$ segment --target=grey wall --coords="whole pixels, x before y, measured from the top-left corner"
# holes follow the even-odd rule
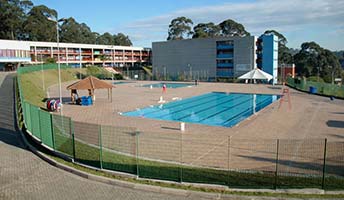
[[[191,67],[193,76],[198,72],[204,72],[206,71],[209,77],[216,77],[216,41],[230,40],[234,40],[234,70],[235,76],[243,74],[253,68],[253,63],[255,63],[254,57],[255,37],[251,36],[242,38],[238,37],[207,38],[194,39],[178,40],[159,42],[152,42],[153,62],[153,73],[163,75],[165,72],[169,75],[180,73],[184,73],[189,74],[190,70],[188,63]]]
[[[177,40],[165,42],[155,42],[152,44],[153,58],[153,73],[157,72],[161,74],[163,73],[165,66],[167,74],[171,74],[179,72],[190,72],[189,63],[193,72],[200,71],[208,71],[209,76],[215,76],[216,72],[216,44],[215,40],[211,39],[195,39],[193,40]]]
[[[251,70],[255,67],[255,43],[256,39],[253,35],[249,37],[237,38],[234,39],[234,76],[239,76]]]

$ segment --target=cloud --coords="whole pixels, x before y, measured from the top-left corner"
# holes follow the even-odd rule
[[[144,39],[148,43],[166,38],[169,23],[174,18],[181,16],[185,16],[192,19],[195,24],[202,22],[210,22],[219,23],[226,19],[232,19],[244,25],[248,31],[255,35],[259,35],[268,29],[275,29],[283,33],[297,30],[301,30],[309,26],[316,26],[322,29],[322,26],[331,27],[335,30],[344,25],[344,1],[332,0],[290,0],[286,1],[266,0],[260,0],[255,2],[233,3],[226,3],[209,6],[195,7],[178,10],[162,15],[134,21],[121,27],[121,30],[132,37],[134,42]],[[139,36],[143,34],[145,36]]]

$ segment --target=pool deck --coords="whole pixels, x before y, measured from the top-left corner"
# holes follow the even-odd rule
[[[186,98],[214,91],[223,92],[259,93],[266,94],[281,94],[282,86],[242,84],[210,83],[201,83],[197,86],[172,89],[167,89],[166,94],[162,94],[162,88],[138,87],[151,82],[137,82],[128,84],[118,85],[113,90],[113,102],[107,99],[107,90],[95,90],[96,101],[93,106],[85,106],[69,105],[70,98],[68,90],[63,90],[64,102],[63,115],[71,117],[73,121],[121,127],[135,127],[131,131],[136,129],[139,133],[139,157],[162,161],[180,162],[187,165],[226,169],[243,170],[274,171],[275,165],[277,139],[281,139],[280,152],[280,170],[286,172],[304,173],[320,175],[324,152],[324,138],[331,142],[344,141],[344,100],[338,100],[332,101],[328,98],[309,94],[290,89],[292,109],[288,109],[288,103],[284,102],[279,110],[279,101],[274,102],[259,112],[231,128],[219,127],[187,123],[185,132],[180,132],[180,123],[172,121],[166,121],[135,117],[120,116],[119,112],[126,112],[152,105],[157,105],[161,95],[169,103],[174,97]],[[135,136],[129,136],[127,132],[117,128],[107,133],[102,132],[103,138],[103,147],[110,149],[119,149],[123,152],[135,155]],[[98,133],[92,132],[92,126],[87,126],[84,130],[78,133],[86,143],[97,144]],[[336,156],[338,152],[342,152],[342,143],[336,144],[331,143],[331,156]],[[58,97],[58,86],[49,87],[49,97]],[[342,162],[338,156],[338,160],[331,161],[334,166]],[[309,167],[309,163],[319,167],[315,170]],[[79,91],[80,96],[87,95],[87,91]],[[63,84],[63,89],[67,86],[70,82]]]
[[[186,130],[184,134],[208,135],[212,137],[218,136],[231,136],[232,138],[253,139],[311,139],[326,138],[337,141],[344,141],[344,101],[335,99],[333,102],[329,98],[309,94],[290,89],[292,109],[288,110],[288,103],[284,102],[279,110],[279,100],[273,103],[262,110],[258,114],[247,119],[232,128],[218,127],[186,123]],[[95,90],[96,101],[93,106],[82,106],[70,105],[66,102],[70,101],[68,90],[63,90],[63,95],[65,102],[63,114],[70,117],[74,120],[90,123],[95,123],[104,125],[137,127],[139,131],[148,132],[180,133],[178,122],[157,120],[135,117],[120,116],[119,112],[126,112],[152,105],[157,105],[161,95],[166,102],[171,102],[174,97],[186,98],[214,91],[225,92],[257,93],[270,94],[281,94],[281,86],[242,84],[212,83],[201,83],[197,86],[172,89],[167,89],[166,94],[162,94],[162,88],[156,88],[138,87],[141,85],[158,82],[139,81],[121,85],[115,85],[113,92],[113,102],[107,99],[107,90]],[[58,86],[49,87],[49,97],[58,97]],[[87,91],[78,91],[80,96],[87,95]],[[62,88],[66,88],[69,83],[64,83]]]

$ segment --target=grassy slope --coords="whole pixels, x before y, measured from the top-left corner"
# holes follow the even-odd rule
[[[28,73],[21,75],[21,76],[23,95],[26,101],[32,104],[37,106],[44,107],[44,101],[46,97],[46,93],[43,89],[43,75],[41,71],[37,71],[35,72]],[[44,70],[44,79],[45,89],[49,88],[48,87],[58,83],[58,70],[54,69],[49,69],[51,70]],[[84,73],[85,69],[63,69],[65,70],[61,70],[61,81],[64,82],[74,80],[78,79],[77,78],[77,74],[81,72],[82,73]]]

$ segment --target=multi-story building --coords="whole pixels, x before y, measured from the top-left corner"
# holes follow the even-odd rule
[[[161,42],[153,42],[152,47],[153,55],[153,74],[160,76],[168,75],[171,76],[177,76],[181,75],[196,79],[200,76],[204,77],[205,73],[208,79],[213,80],[220,78],[235,78],[257,67],[274,76],[274,82],[277,81],[277,62],[278,50],[277,37],[273,35],[268,35],[258,38],[254,36],[240,37],[226,37],[177,40]]]
[[[147,65],[151,63],[151,49],[149,48],[126,46],[101,45],[68,43],[59,43],[59,48],[56,42],[40,42],[24,41],[4,40],[0,40],[0,63],[14,63],[23,62],[32,64],[36,64],[44,62],[49,58],[53,58],[54,60],[64,64],[71,65],[77,67],[88,65],[95,65],[119,67],[141,65]]]
[[[268,35],[263,35],[258,38],[257,43],[257,57],[258,55],[257,63],[257,67],[270,74],[273,76],[273,83],[275,84],[277,83],[278,69],[278,37],[272,34]]]

